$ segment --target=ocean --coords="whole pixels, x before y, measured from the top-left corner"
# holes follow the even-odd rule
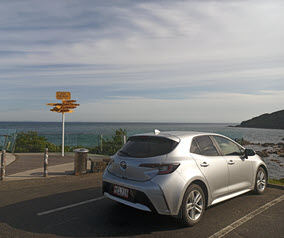
[[[220,133],[233,139],[238,138],[243,138],[247,141],[264,143],[267,142],[277,143],[283,141],[284,134],[284,130],[247,128],[233,127],[228,126],[236,124],[232,123],[126,123],[110,122],[106,123],[102,122],[65,122],[65,144],[73,146],[94,146],[98,145],[99,137],[101,134],[105,138],[109,138],[115,133],[116,129],[122,128],[126,130],[128,136],[129,136],[139,133],[152,132],[156,129],[163,131],[174,131],[178,130],[183,131],[196,131]],[[57,144],[61,144],[61,134],[62,126],[61,122],[0,122],[0,135],[10,134],[17,132],[37,131],[39,135],[45,136],[50,142]],[[0,144],[4,137],[0,136]]]

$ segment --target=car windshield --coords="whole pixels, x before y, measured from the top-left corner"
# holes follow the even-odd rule
[[[142,158],[152,157],[167,154],[169,153],[177,146],[178,142],[172,140],[167,138],[162,137],[146,136],[133,136],[135,137],[131,137],[118,153],[119,156],[129,157]]]

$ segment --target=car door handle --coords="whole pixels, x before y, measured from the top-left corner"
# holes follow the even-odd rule
[[[235,162],[231,160],[227,163],[230,165],[236,164],[235,163]]]
[[[204,162],[199,165],[202,167],[208,167],[210,165],[206,162]]]

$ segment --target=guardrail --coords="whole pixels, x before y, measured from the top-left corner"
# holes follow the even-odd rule
[[[15,148],[16,142],[16,140],[17,134],[15,133],[11,134],[0,134],[0,150],[7,150],[5,151],[13,153]]]

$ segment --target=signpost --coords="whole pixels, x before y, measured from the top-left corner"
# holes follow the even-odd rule
[[[65,113],[73,113],[74,111],[69,109],[74,109],[78,106],[80,106],[80,104],[75,104],[76,100],[71,100],[71,93],[69,92],[56,92],[56,99],[61,100],[62,100],[62,103],[49,103],[45,105],[52,106],[53,106],[53,108],[49,110],[54,112],[61,113],[62,113],[62,156],[64,156],[64,141],[65,123]]]

